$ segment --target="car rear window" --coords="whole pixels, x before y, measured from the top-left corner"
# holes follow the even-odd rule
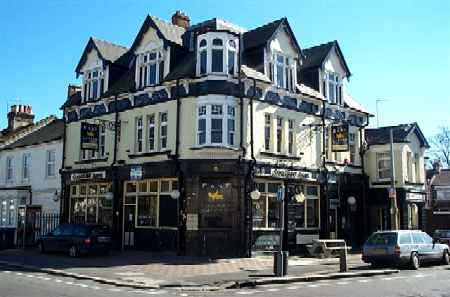
[[[91,227],[91,235],[110,235],[110,232],[108,227],[106,226],[93,226],[95,227]]]
[[[450,238],[450,230],[436,230],[434,234],[435,237],[444,238]]]
[[[371,236],[368,240],[368,243],[372,245],[395,245],[397,241],[397,233],[391,232],[389,233],[376,233]]]

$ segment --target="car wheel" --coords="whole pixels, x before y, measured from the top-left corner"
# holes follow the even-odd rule
[[[44,245],[42,241],[41,240],[38,244],[38,249],[41,254],[44,254],[46,251]]]
[[[416,270],[420,267],[420,263],[419,258],[417,254],[418,253],[412,253],[411,256],[410,261],[410,265],[411,269]]]
[[[74,245],[72,245],[69,250],[69,256],[72,257],[78,257],[79,253],[77,247]]]
[[[444,250],[443,259],[442,261],[444,265],[449,265],[450,263],[450,255],[448,250]]]

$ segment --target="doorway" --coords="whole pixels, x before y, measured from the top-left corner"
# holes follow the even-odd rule
[[[124,232],[123,237],[123,248],[126,249],[133,248],[135,244],[135,225],[136,217],[135,219],[136,211],[136,205],[132,204],[134,205],[124,205],[124,217],[123,228]]]

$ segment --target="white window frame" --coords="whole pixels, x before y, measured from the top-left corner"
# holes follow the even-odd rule
[[[390,180],[391,176],[391,168],[390,164],[391,160],[390,153],[389,151],[385,151],[381,152],[376,152],[377,172],[377,179],[380,180]],[[387,164],[387,168],[380,168],[380,161],[388,161]],[[385,177],[380,174],[384,171],[384,173],[389,173],[389,176]]]
[[[145,88],[145,87],[158,85],[160,82],[160,68],[163,61],[164,63],[164,53],[163,48],[159,47],[139,54],[138,53],[136,67],[137,83],[138,89]],[[154,83],[150,81],[150,67],[155,65],[155,79]],[[155,55],[155,59],[150,59],[151,55]],[[165,65],[165,63],[162,64]],[[164,71],[164,69],[161,70]]]
[[[222,99],[216,98],[214,99],[207,99],[205,100],[199,99],[197,105],[196,135],[196,146],[200,147],[207,146],[234,147],[236,146],[236,114],[237,110],[236,105],[232,99],[226,98]],[[213,143],[211,140],[211,127],[212,119],[222,119],[222,142]],[[206,119],[206,132],[205,143],[200,143],[199,140],[200,131],[199,130],[199,119]],[[222,113],[219,115],[212,115],[212,107],[217,105],[222,107]],[[229,125],[229,120],[234,120],[234,130],[229,130],[228,123]],[[199,110],[204,107],[206,108],[206,114],[199,115]],[[233,134],[233,144],[230,144],[229,139],[229,134]]]
[[[146,128],[147,134],[147,138],[146,136],[147,142],[147,152],[152,152],[156,151],[157,146],[156,143],[157,138],[156,123],[156,117],[155,113],[154,113],[147,115],[147,130]],[[153,134],[153,138],[151,140],[150,135]]]
[[[24,153],[22,157],[22,179],[23,181],[27,181],[30,179],[31,161],[31,153]]]
[[[272,72],[272,81],[276,87],[285,89],[295,93],[296,85],[296,58],[289,56],[284,53],[278,51],[274,51],[271,57],[271,61],[269,61],[269,67],[271,67],[270,71]],[[282,74],[282,80],[281,85],[278,81],[278,69],[279,65],[283,69]],[[283,62],[278,61],[278,57],[282,58]]]
[[[284,140],[283,133],[284,129],[283,128],[284,122],[284,118],[280,116],[277,116],[276,119],[276,153],[280,154],[283,153]]]
[[[141,116],[139,116],[135,118],[135,137],[134,152],[137,153],[143,153],[144,151],[144,125],[143,117]],[[140,135],[141,135],[139,138],[139,132],[141,132]]]
[[[96,67],[91,69],[87,70],[83,73],[83,88],[82,93],[84,102],[88,102],[98,100],[105,91],[105,71],[100,67]],[[97,82],[97,91],[94,93],[93,87],[95,82]],[[97,73],[97,77],[94,78],[92,74]],[[104,87],[102,91],[102,86]],[[102,83],[103,80],[103,84]]]
[[[56,151],[54,150],[47,150],[46,153],[46,177],[49,178],[55,178],[56,176]],[[50,168],[53,168],[53,172],[51,172]]]
[[[239,39],[235,36],[231,34],[223,32],[209,32],[198,36],[197,41],[197,59],[196,72],[198,76],[209,75],[207,74],[220,75],[227,75],[232,77],[237,75],[237,56],[239,45]],[[222,71],[216,72],[212,72],[212,55],[213,49],[222,50]],[[206,72],[201,72],[201,53],[206,51]],[[229,59],[229,54],[233,55],[233,62],[234,62],[232,74],[229,72],[230,66],[228,65]],[[219,39],[222,41],[222,45],[213,45],[213,39]],[[206,45],[200,46],[201,41],[206,41]]]
[[[327,98],[328,102],[332,104],[343,105],[343,85],[341,76],[337,73],[326,71],[324,73],[323,79],[325,83],[321,85],[323,86],[321,87],[325,88],[323,91],[326,98]],[[330,84],[331,85],[334,93],[334,98],[331,98]]]
[[[0,227],[16,227],[17,207],[17,200],[10,197],[8,197],[0,199]]]
[[[253,227],[253,221],[252,224],[252,229],[255,230],[280,230],[280,227],[269,227],[268,224],[269,214],[268,216],[269,210],[269,198],[276,198],[277,193],[269,192],[268,187],[269,184],[277,184],[281,187],[283,182],[279,181],[270,181],[256,180],[256,183],[260,184],[264,184],[264,191],[259,194],[261,194],[259,199],[265,199],[265,216],[264,221],[265,219],[264,227]],[[252,211],[253,209],[253,204],[252,206]],[[282,207],[281,204],[280,207]]]
[[[291,119],[288,119],[288,155],[295,155],[295,135],[294,133],[295,121]]]
[[[264,116],[264,151],[266,152],[270,152],[271,150],[271,140],[272,120],[272,115],[268,113],[265,113]]]
[[[12,182],[14,179],[14,157],[12,156],[7,156],[6,159],[6,172],[5,176],[6,182]]]
[[[168,148],[168,128],[169,130],[168,124],[169,118],[168,120],[168,115],[169,115],[167,111],[164,111],[159,113],[159,145],[160,151],[165,150]],[[167,128],[164,130],[166,131],[164,135],[163,133],[163,127]],[[165,120],[163,120],[163,115],[165,115]],[[165,144],[162,142],[165,141]]]

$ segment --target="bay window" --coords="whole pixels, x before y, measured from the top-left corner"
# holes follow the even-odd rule
[[[83,77],[84,80],[83,85],[83,98],[85,102],[95,100],[99,98],[104,92],[104,71],[100,68],[95,68],[84,72]]]
[[[153,50],[138,55],[137,62],[138,88],[142,88],[148,86],[152,86],[158,84],[163,80],[164,76],[164,58],[163,54],[161,50]]]
[[[235,146],[235,106],[230,104],[217,104],[209,103],[198,106],[197,111],[197,145],[226,145]]]
[[[210,73],[217,74],[236,75],[237,47],[237,38],[226,33],[218,32],[210,32],[199,36],[198,40],[197,55],[197,73],[201,75]]]

